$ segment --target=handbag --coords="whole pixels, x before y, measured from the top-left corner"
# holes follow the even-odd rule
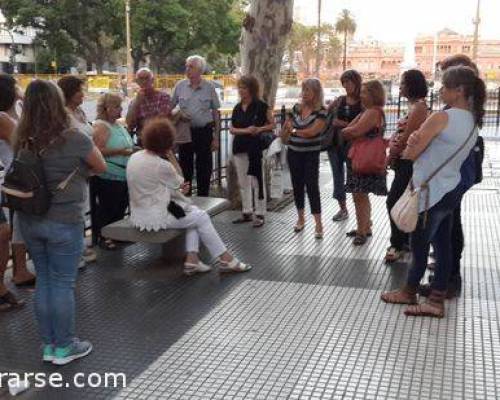
[[[348,155],[351,162],[353,172],[358,175],[384,175],[386,170],[386,151],[388,143],[386,139],[384,139],[381,131],[381,127],[377,127],[377,133],[374,137],[367,136],[354,140],[349,150]],[[384,123],[384,117],[381,110],[379,110],[382,116],[382,123]]]
[[[390,212],[391,217],[396,225],[402,232],[409,233],[414,232],[418,224],[419,212],[419,192],[426,190],[426,209],[423,222],[425,227],[427,216],[429,201],[429,189],[428,184],[449,162],[455,158],[466,145],[473,136],[477,126],[474,126],[469,135],[462,145],[447,159],[417,188],[415,188],[412,179],[403,194],[393,207]]]
[[[263,151],[268,149],[276,137],[273,132],[264,132],[260,134],[259,139],[260,149]]]

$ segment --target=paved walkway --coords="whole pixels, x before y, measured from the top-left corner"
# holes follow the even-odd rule
[[[234,226],[230,222],[237,212],[227,212],[215,218],[216,227],[237,256],[254,264],[254,270],[243,275],[222,277],[214,271],[204,276],[184,277],[180,266],[162,265],[160,247],[137,244],[124,247],[121,251],[100,253],[99,262],[81,273],[78,284],[78,332],[94,343],[95,349],[91,356],[61,368],[41,365],[38,338],[30,307],[0,316],[0,371],[61,372],[67,382],[78,372],[124,372],[127,377],[127,387],[123,389],[96,388],[32,389],[19,398],[43,399],[328,399],[500,399],[500,195],[500,144],[489,142],[485,181],[466,196],[463,214],[466,240],[464,261],[464,289],[461,297],[446,304],[447,317],[443,320],[406,318],[401,306],[383,304],[379,299],[382,290],[399,286],[404,280],[407,267],[403,262],[388,268],[382,261],[389,235],[384,198],[374,200],[374,237],[363,248],[354,248],[344,234],[353,224],[353,220],[335,225],[329,221],[336,210],[330,196],[331,184],[325,184],[323,191],[326,232],[324,241],[314,240],[311,219],[305,231],[297,235],[291,231],[296,216],[292,206],[270,215],[264,228],[258,232],[247,226]],[[322,176],[326,183],[329,179],[328,165],[324,163]],[[23,290],[22,295],[29,300],[32,294]]]

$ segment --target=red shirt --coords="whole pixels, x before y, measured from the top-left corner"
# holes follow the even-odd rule
[[[155,91],[150,95],[142,96],[141,100],[137,107],[136,112],[136,119],[138,128],[141,129],[146,121],[151,118],[163,116],[164,117],[170,117],[172,108],[170,95],[160,91]]]

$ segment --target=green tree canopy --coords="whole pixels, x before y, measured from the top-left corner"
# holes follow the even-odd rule
[[[221,60],[226,60],[238,51],[238,40],[240,33],[241,17],[238,12],[243,2],[238,0],[130,0],[133,53],[136,64],[149,58],[153,67],[159,71],[178,70],[183,63],[184,58],[195,51],[207,56],[208,60],[216,65],[222,65]],[[58,58],[78,57],[86,60],[88,64],[96,64],[98,70],[102,70],[104,63],[113,59],[112,54],[125,45],[125,0],[0,0],[0,7],[11,25],[37,28],[38,43],[44,47],[43,55],[52,54]]]

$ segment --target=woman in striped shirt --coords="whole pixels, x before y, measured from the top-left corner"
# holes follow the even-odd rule
[[[319,165],[321,145],[321,135],[326,127],[327,111],[323,105],[324,101],[323,91],[320,81],[314,78],[304,80],[302,86],[301,103],[295,105],[289,114],[283,128],[283,137],[288,140],[288,161],[290,169],[295,203],[298,213],[298,220],[294,228],[295,233],[303,230],[305,225],[305,193],[307,190],[311,211],[316,222],[315,236],[318,240],[323,238],[323,229],[321,217],[321,209],[319,183]]]

